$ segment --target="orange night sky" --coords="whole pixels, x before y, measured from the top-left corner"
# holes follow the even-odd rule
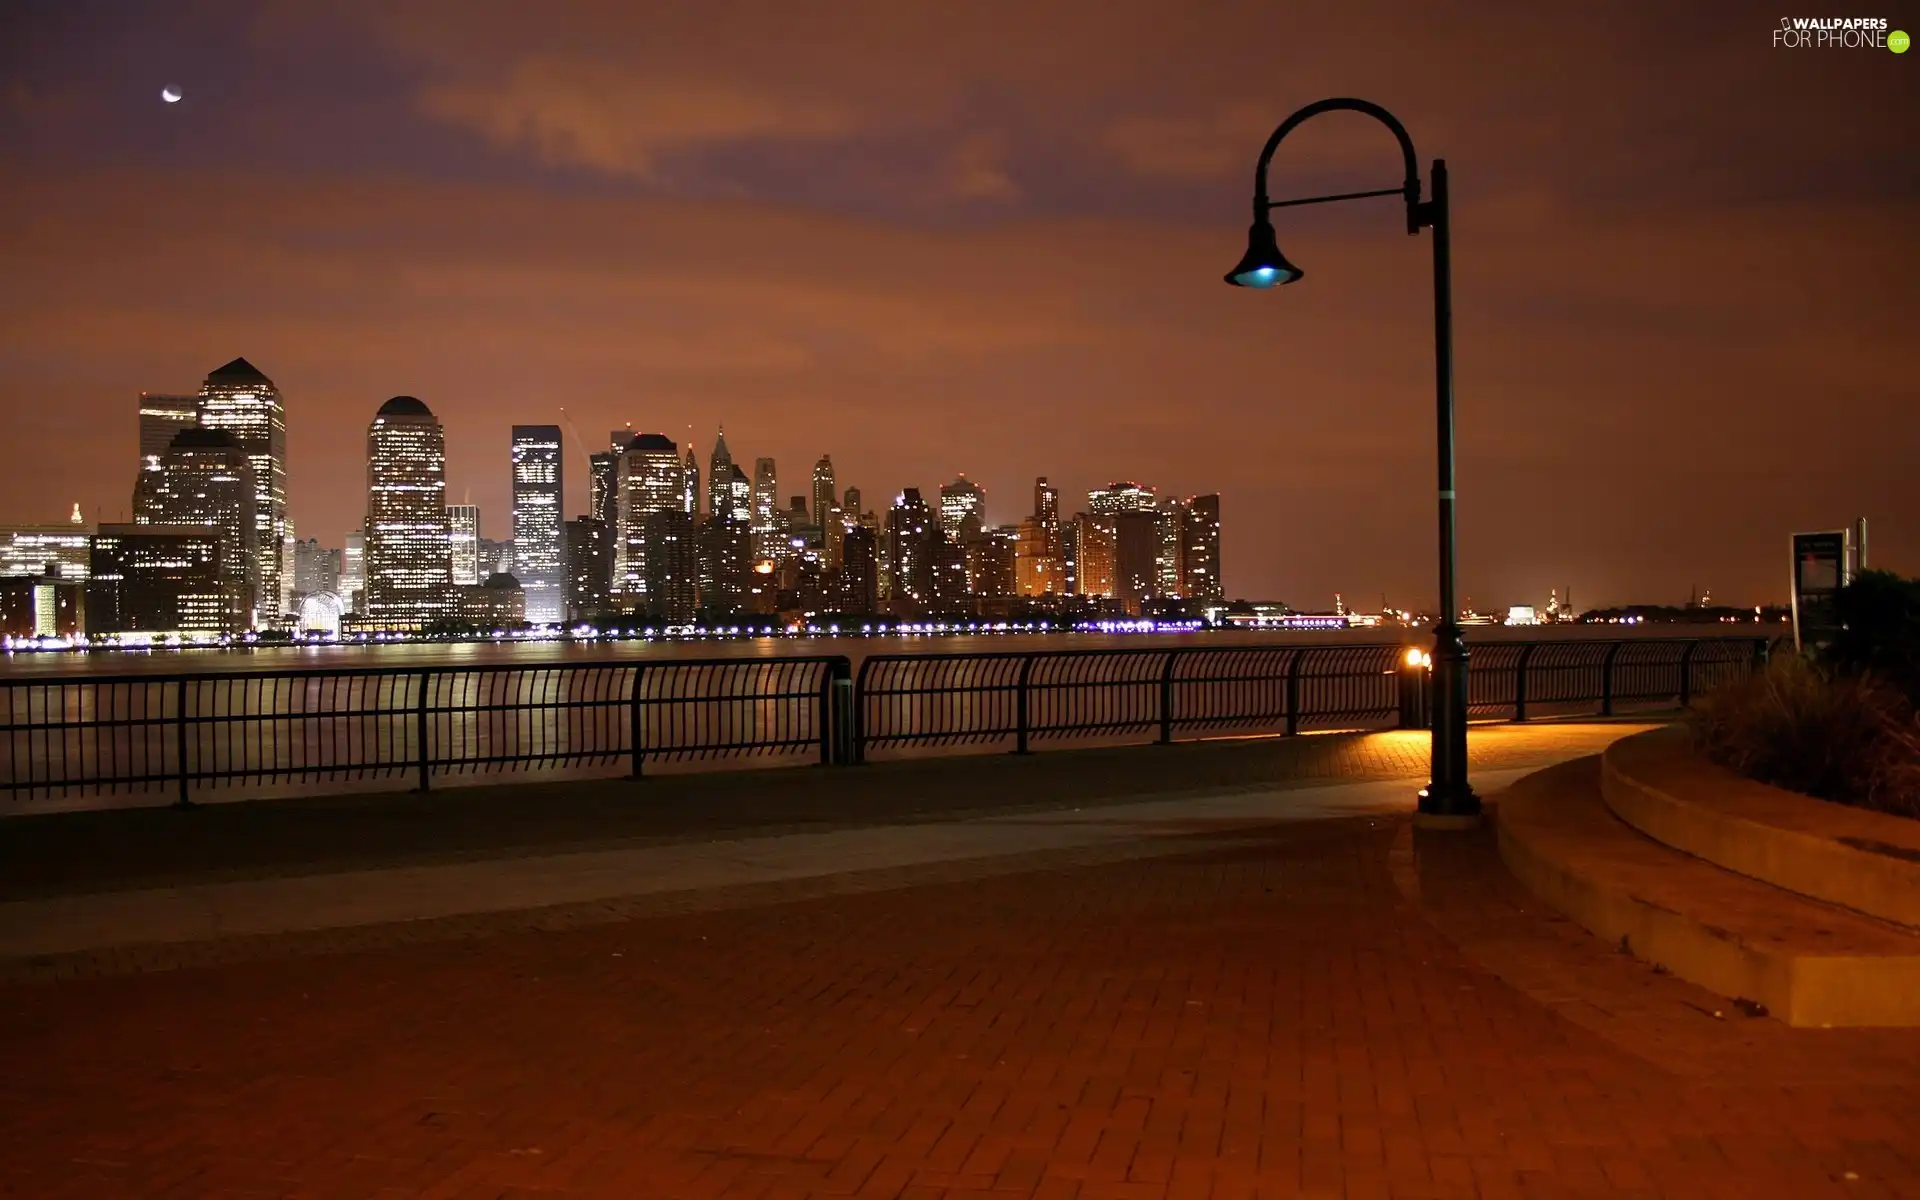
[[[136,465],[137,392],[195,390],[208,370],[243,354],[275,379],[288,401],[292,519],[333,546],[361,519],[365,425],[389,395],[419,395],[447,423],[450,495],[481,504],[489,537],[507,535],[508,425],[573,419],[594,449],[626,421],[708,449],[719,422],[738,460],[772,454],[792,495],[823,451],[872,504],[967,473],[988,487],[991,521],[1025,516],[1034,475],[1047,474],[1074,500],[1109,478],[1223,495],[1227,593],[1326,608],[1337,588],[1358,604],[1433,602],[1431,255],[1392,200],[1276,213],[1281,245],[1308,277],[1272,294],[1228,289],[1219,277],[1242,253],[1253,162],[1267,133],[1293,108],[1331,94],[1375,99],[1407,123],[1423,159],[1447,158],[1454,189],[1462,593],[1482,607],[1535,601],[1570,583],[1580,603],[1682,601],[1694,584],[1733,604],[1785,599],[1787,533],[1869,517],[1876,565],[1920,571],[1920,391],[1914,365],[1920,164],[1911,150],[1920,54],[1772,48],[1778,15],[1746,5],[1472,6],[1470,19],[1425,4],[609,3],[27,3],[0,14],[1,522],[125,512]],[[1288,140],[1272,172],[1275,197],[1397,185],[1391,137],[1363,117],[1336,113]],[[568,460],[569,510],[585,509],[585,471]]]

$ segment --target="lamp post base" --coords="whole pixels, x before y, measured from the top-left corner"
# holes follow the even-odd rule
[[[1480,828],[1484,823],[1484,813],[1479,810],[1477,797],[1474,798],[1473,812],[1429,811],[1427,807],[1429,798],[1427,789],[1420,792],[1420,807],[1413,816],[1413,825],[1416,830],[1441,831],[1470,831]]]

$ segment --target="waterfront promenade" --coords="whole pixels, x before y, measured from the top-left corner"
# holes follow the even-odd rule
[[[1424,733],[1388,732],[887,763],[851,771],[808,769],[18,819],[0,846],[0,1196],[804,1197],[1671,1196],[1898,1196],[1920,1187],[1920,1038],[1913,1031],[1789,1030],[1611,951],[1517,891],[1485,835],[1415,835],[1407,818],[1427,747]],[[1482,788],[1598,747],[1637,725],[1475,726],[1472,752]]]

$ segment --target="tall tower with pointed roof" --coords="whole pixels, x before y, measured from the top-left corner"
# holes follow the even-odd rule
[[[716,438],[710,458],[707,479],[707,500],[706,511],[711,516],[723,516],[729,511],[730,499],[730,485],[733,461],[725,440],[723,427],[717,427]]]
[[[287,626],[281,603],[284,567],[283,545],[291,530],[287,511],[286,430],[283,401],[272,381],[244,358],[236,358],[207,375],[198,402],[198,423],[202,428],[227,431],[248,459],[253,479],[256,565],[248,575],[257,582],[253,624],[267,629]]]

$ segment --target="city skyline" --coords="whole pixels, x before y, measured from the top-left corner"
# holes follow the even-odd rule
[[[536,622],[564,621],[567,525],[578,518],[598,516],[600,487],[615,486],[611,474],[601,474],[617,465],[620,455],[597,452],[560,425],[513,423],[505,457],[509,478],[507,500],[489,521],[486,506],[470,503],[472,487],[462,487],[466,501],[445,506],[453,586],[483,582],[497,567],[520,578],[523,559],[512,533],[524,493],[561,494],[560,518],[551,532],[552,548],[544,561],[562,558],[549,572],[553,616],[545,607],[536,607],[536,589],[527,587],[527,615]],[[752,529],[749,554],[762,558],[759,503],[764,496],[774,496],[774,510],[785,508],[785,497],[804,503],[808,520],[818,521],[814,513],[822,498],[836,495],[831,454],[822,455],[803,479],[769,478],[764,472],[778,460],[765,454],[754,458],[756,472],[750,477],[732,459],[723,424],[716,424],[706,468],[699,465],[694,443],[672,443],[684,457],[682,470],[672,476],[681,497],[694,496],[703,515],[716,500],[729,504]],[[1133,511],[1173,511],[1183,504],[1177,493],[1131,479],[1112,479],[1076,494],[1087,497],[1084,513],[1073,499],[1063,508],[1057,500],[1061,489],[1042,474],[1029,484],[1030,513],[1052,511],[1063,527],[1073,527],[1076,515],[1115,515]],[[135,435],[138,443],[136,480],[132,500],[121,519],[102,507],[100,525],[111,524],[118,519],[140,521],[140,491],[157,467],[159,456],[151,451],[176,431],[196,428],[188,419],[205,394],[176,394],[141,391]],[[927,485],[908,482],[891,491],[883,507],[895,507],[908,491],[923,492],[935,525],[951,534],[960,526],[951,496],[957,488],[973,495],[964,507],[988,528],[1014,529],[1023,522],[1023,515],[1007,515],[1004,497],[999,519],[986,508],[987,490],[965,471],[959,471],[946,483]],[[1131,597],[1162,595],[1189,589],[1193,580],[1173,572],[1178,529],[1170,520],[1155,529],[1163,545],[1156,577],[1134,583],[1115,575],[1116,594]],[[303,525],[294,530],[290,507],[281,518],[297,537],[285,545],[286,589],[290,591],[295,544],[317,537],[321,544],[340,554],[362,530],[358,525],[333,537]],[[276,384],[243,356],[207,376],[212,381],[234,373],[245,380],[262,380],[276,402],[285,406]],[[1227,599],[1294,602],[1315,610],[1326,597],[1282,594],[1268,595],[1229,590]],[[1217,489],[1212,519],[1215,532],[1210,553],[1215,575],[1231,541],[1221,534]],[[442,489],[451,496],[456,474],[485,474],[484,467],[456,473],[451,451],[442,450]],[[631,421],[607,435],[615,448],[638,440],[644,433]],[[1664,602],[1665,596],[1622,599],[1610,597],[1595,602],[1600,607]],[[1481,604],[1481,611],[1505,609],[1510,599],[1527,605],[1537,598],[1529,593]],[[605,553],[616,570],[620,557],[618,531],[609,530]],[[0,521],[17,527],[42,526],[51,529],[70,523],[55,521]],[[1409,607],[1403,599],[1381,592],[1382,607]],[[715,466],[723,464],[734,473],[731,493]],[[497,561],[485,561],[484,547],[505,546]],[[530,469],[521,464],[522,454],[536,452],[540,466]],[[1545,585],[1548,594],[1572,585],[1563,580]],[[1335,588],[1330,596],[1366,594],[1350,588]],[[444,425],[437,410],[431,413],[445,445]],[[566,473],[562,464],[569,458],[576,461],[576,471]],[[255,567],[262,576],[269,569],[264,556]],[[610,599],[619,599],[621,586],[614,581]],[[1473,594],[1465,593],[1462,606],[1472,608]],[[283,439],[278,455],[283,463],[288,453]],[[1688,593],[1696,595],[1702,585],[1691,581]],[[848,487],[849,499],[859,497],[859,487]],[[1753,602],[1771,607],[1774,601],[1761,597]],[[503,532],[506,538],[487,537],[487,531]],[[470,578],[463,573],[463,562],[475,572]],[[1738,598],[1734,605],[1746,607],[1747,598]],[[73,511],[84,511],[85,504],[76,502]],[[1187,500],[1210,494],[1196,491]],[[837,564],[839,556],[829,547],[830,556]],[[636,581],[634,595],[645,591]],[[288,611],[300,608],[295,598]],[[562,421],[572,419],[561,409]],[[1020,594],[1032,593],[1022,584]],[[393,398],[413,402],[411,396]]]
[[[120,7],[108,21],[82,4],[28,7],[0,126],[11,281],[33,300],[1,334],[17,447],[0,452],[0,514],[57,523],[77,499],[98,519],[119,516],[132,434],[116,418],[137,391],[187,392],[212,364],[246,353],[289,397],[289,505],[300,536],[352,529],[359,506],[333,482],[356,469],[355,414],[398,392],[421,396],[446,421],[452,496],[471,494],[497,539],[510,498],[494,449],[514,422],[702,430],[724,422],[742,451],[803,465],[826,453],[875,500],[968,474],[998,499],[1047,474],[1069,495],[1128,476],[1180,495],[1217,489],[1233,515],[1226,550],[1249,596],[1431,598],[1431,323],[1424,244],[1397,234],[1391,203],[1288,211],[1281,240],[1311,274],[1279,294],[1248,297],[1218,282],[1241,248],[1248,167],[1272,123],[1307,99],[1350,92],[1377,98],[1454,171],[1461,594],[1516,599],[1567,583],[1595,603],[1683,596],[1694,584],[1752,602],[1784,600],[1786,535],[1869,517],[1878,561],[1912,572],[1920,562],[1920,482],[1903,461],[1920,428],[1905,340],[1914,293],[1898,252],[1920,181],[1895,122],[1920,57],[1775,50],[1767,18],[1730,4],[1618,11],[1569,38],[1539,9],[1503,5],[1481,30],[1414,6],[1381,15],[1139,6],[957,9],[902,23],[867,9],[807,14],[752,4],[748,38],[722,36],[726,15],[573,11],[530,22],[501,7],[455,22],[436,9]],[[1290,140],[1272,182],[1292,195],[1395,183],[1390,138],[1338,115]]]

